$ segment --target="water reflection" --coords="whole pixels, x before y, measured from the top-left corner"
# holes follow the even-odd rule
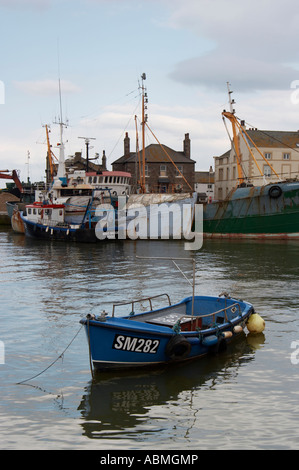
[[[298,340],[299,322],[298,309],[299,241],[205,241],[202,250],[195,252],[185,252],[183,241],[132,241],[94,245],[36,242],[8,231],[0,231],[1,281],[0,299],[2,311],[0,339],[5,342],[6,363],[1,369],[3,388],[1,421],[8,431],[5,436],[7,445],[16,447],[26,439],[30,445],[68,446],[97,447],[96,437],[102,439],[102,445],[136,448],[140,442],[149,448],[196,448],[198,442],[206,448],[222,447],[296,447],[298,442],[295,421],[298,414],[298,366],[292,364],[290,358],[292,341]],[[99,313],[103,308],[110,312],[112,303],[167,292],[174,303],[191,294],[191,287],[171,263],[136,259],[136,255],[196,257],[196,294],[216,295],[225,290],[237,297],[251,302],[266,322],[266,330],[258,337],[250,335],[219,356],[201,359],[192,363],[145,373],[109,375],[101,374],[90,384],[88,347],[84,331],[68,350],[64,360],[37,380],[41,389],[62,392],[62,407],[44,398],[42,390],[31,391],[31,387],[15,387],[15,383],[42,370],[63,351],[78,330],[80,318],[90,312]],[[192,264],[184,261],[179,265],[191,279]],[[191,427],[190,440],[184,438]],[[227,415],[229,410],[229,430]]]
[[[179,401],[182,394],[187,391],[191,392],[203,388],[213,389],[222,381],[230,381],[236,378],[239,369],[254,359],[254,350],[264,342],[264,334],[259,335],[248,341],[245,333],[235,343],[230,345],[226,352],[218,355],[213,355],[184,364],[173,365],[152,371],[123,372],[116,375],[109,373],[98,373],[86,388],[85,393],[78,408],[84,419],[82,426],[84,435],[92,439],[106,437],[110,434],[120,433],[125,430],[142,434],[144,432],[142,424],[146,422],[149,409],[155,406],[159,407],[166,404],[170,401]],[[185,407],[184,413],[191,412],[193,417],[195,402],[190,402],[189,409]]]

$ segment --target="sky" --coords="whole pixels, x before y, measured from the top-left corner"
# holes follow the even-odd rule
[[[146,73],[145,85],[148,97],[148,124],[151,130],[146,132],[146,145],[159,142],[179,151],[183,150],[184,133],[189,133],[191,141],[191,158],[196,161],[196,170],[208,170],[214,163],[213,157],[225,153],[230,147],[229,136],[222,120],[222,109],[229,109],[227,86],[229,81],[235,105],[236,115],[250,126],[265,130],[280,130],[295,131],[299,129],[299,53],[298,45],[299,3],[295,0],[253,0],[249,3],[233,0],[0,0],[0,171],[17,169],[22,181],[44,181],[47,146],[45,125],[51,126],[50,138],[54,154],[58,156],[59,127],[56,123],[60,118],[59,79],[61,87],[62,118],[67,124],[64,135],[66,157],[80,150],[85,157],[85,138],[90,138],[90,157],[106,152],[108,169],[112,169],[110,164],[123,155],[123,139],[128,131],[132,152],[136,147],[135,114],[140,141],[141,101],[141,74]],[[0,180],[0,188],[5,187],[6,180]]]

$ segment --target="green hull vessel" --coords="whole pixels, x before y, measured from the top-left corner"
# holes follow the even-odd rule
[[[223,201],[216,201],[205,205],[204,210],[203,232],[205,237],[210,238],[269,238],[284,239],[299,238],[299,181],[286,182],[256,187],[238,187],[229,198]]]

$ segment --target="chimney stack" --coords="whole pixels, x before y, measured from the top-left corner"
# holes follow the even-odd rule
[[[129,139],[128,134],[127,131],[125,136],[124,143],[124,156],[126,157],[130,156],[130,137]]]
[[[191,142],[189,137],[189,133],[186,133],[185,136],[185,140],[183,141],[184,147],[184,153],[187,158],[190,158],[191,154]]]
[[[107,166],[106,168],[107,162],[107,158],[105,154],[105,150],[103,150],[102,161],[102,168],[103,170],[107,170]]]

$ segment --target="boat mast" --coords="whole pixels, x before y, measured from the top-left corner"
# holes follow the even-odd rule
[[[59,152],[59,159],[57,175],[58,179],[67,177],[66,176],[65,159],[64,151],[63,134],[63,127],[67,124],[63,123],[62,116],[62,107],[61,90],[61,86],[60,77],[59,79],[59,92],[60,112],[60,116],[58,124],[59,124],[60,128],[60,135]]]
[[[229,95],[230,112],[223,111],[222,115],[228,119],[229,119],[232,125],[233,133],[233,147],[234,147],[237,159],[238,176],[239,184],[243,183],[245,179],[244,172],[241,163],[241,154],[239,145],[239,141],[237,133],[237,129],[239,132],[239,134],[243,139],[248,150],[256,165],[261,176],[265,176],[264,175],[249,145],[248,141],[250,141],[252,145],[257,151],[265,162],[271,169],[271,170],[277,177],[279,180],[279,176],[275,170],[262,153],[248,134],[245,129],[245,125],[239,123],[235,115],[235,111],[233,108],[234,100],[231,99],[232,92],[229,87],[229,82],[227,82],[227,86]]]
[[[147,96],[145,92],[144,80],[146,80],[146,75],[144,72],[141,76],[142,82],[142,87],[141,85],[142,93],[142,145],[142,168],[141,187],[142,193],[146,193],[145,182],[145,126],[147,119],[147,115],[145,115],[145,109],[147,109],[145,104],[147,103]]]
[[[241,156],[238,137],[237,132],[237,121],[235,115],[235,111],[233,108],[234,100],[232,100],[231,95],[233,93],[230,89],[230,85],[228,81],[227,83],[228,93],[229,96],[230,112],[228,112],[224,110],[222,114],[225,117],[230,121],[232,125],[233,137],[233,142],[237,160],[238,176],[239,184],[242,184],[244,181],[244,173],[241,164]]]

